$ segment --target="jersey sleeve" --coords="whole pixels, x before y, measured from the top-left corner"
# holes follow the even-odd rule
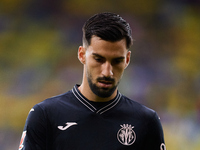
[[[44,114],[43,110],[37,105],[35,105],[30,111],[27,118],[24,129],[22,135],[19,147],[19,150],[46,150],[46,144],[45,142],[47,129],[46,128],[46,117]]]
[[[143,149],[154,150],[166,150],[164,139],[163,129],[161,124],[160,119],[157,114],[156,112],[154,116],[148,125],[148,129],[149,129],[147,134],[147,138],[145,139],[146,141],[144,145],[146,147]]]

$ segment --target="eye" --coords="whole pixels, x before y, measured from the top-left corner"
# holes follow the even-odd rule
[[[114,59],[112,63],[113,65],[117,65],[123,62],[125,60],[121,58],[119,59]]]
[[[104,59],[100,57],[94,57],[95,60],[100,63],[104,62]]]

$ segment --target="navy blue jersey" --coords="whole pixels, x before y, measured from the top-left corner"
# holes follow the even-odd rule
[[[20,144],[19,150],[130,150],[165,150],[162,126],[156,112],[124,96],[118,92],[117,96],[111,101],[103,103],[96,103],[88,100],[79,92],[77,84],[72,90],[64,94],[50,98],[34,106],[30,111],[26,121]]]

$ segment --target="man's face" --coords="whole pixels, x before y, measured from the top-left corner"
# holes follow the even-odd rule
[[[93,36],[91,40],[91,44],[87,47],[85,51],[84,64],[84,73],[90,88],[93,93],[100,97],[110,97],[117,89],[117,87],[122,76],[125,68],[128,66],[130,59],[130,53],[131,52],[126,49],[126,41],[125,39],[115,42],[113,42],[105,41],[96,36]]]

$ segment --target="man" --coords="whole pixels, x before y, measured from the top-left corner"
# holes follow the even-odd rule
[[[111,13],[101,13],[93,16],[83,25],[83,45],[78,48],[78,57],[84,68],[83,75],[83,79],[81,85],[75,85],[73,89],[63,94],[46,100],[34,106],[29,113],[24,129],[21,140],[19,150],[129,150],[165,150],[165,147],[162,128],[156,112],[126,97],[119,92],[117,88],[124,71],[130,61],[131,53],[129,49],[132,44],[131,30],[128,23],[118,15]]]

